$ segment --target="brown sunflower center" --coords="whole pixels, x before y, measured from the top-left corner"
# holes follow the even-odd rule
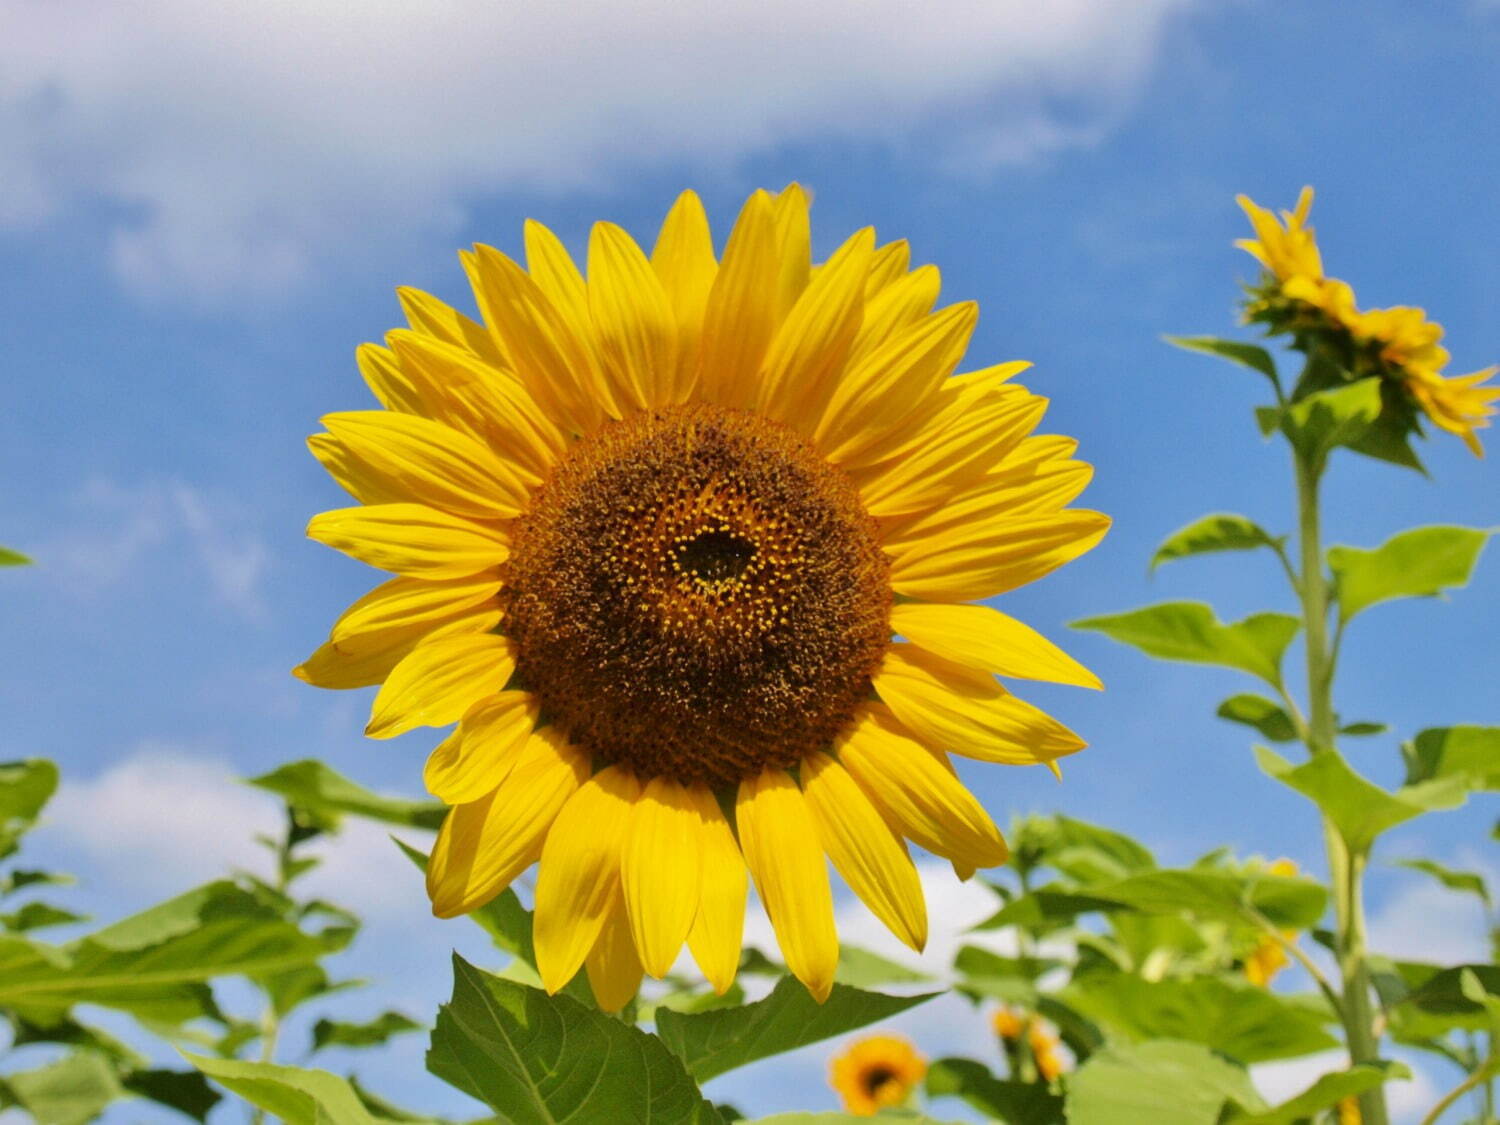
[[[894,1070],[884,1066],[873,1066],[863,1074],[863,1083],[866,1094],[872,1098],[878,1098],[889,1084],[899,1083],[899,1077]]]
[[[581,440],[536,494],[531,510],[516,523],[505,578],[503,627],[517,645],[517,678],[540,699],[543,715],[602,761],[629,767],[635,774],[727,785],[772,766],[789,766],[831,741],[868,690],[890,637],[888,564],[852,484],[788,428],[746,412],[696,404],[635,414]]]

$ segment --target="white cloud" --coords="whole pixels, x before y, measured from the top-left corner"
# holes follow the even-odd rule
[[[1392,957],[1441,964],[1489,962],[1487,930],[1483,909],[1476,898],[1449,890],[1437,883],[1412,881],[1388,898],[1370,919],[1368,928],[1370,948]],[[1459,860],[1458,866],[1479,866]],[[1412,874],[1413,880],[1426,878]]]
[[[938,9],[908,0],[763,0],[756,4],[701,0],[579,0],[575,3],[383,0],[355,6],[331,0],[205,6],[188,0],[10,0],[0,16],[0,224],[28,227],[80,204],[103,202],[118,216],[107,249],[117,276],[143,294],[218,302],[281,294],[333,259],[390,253],[392,241],[452,229],[470,200],[499,190],[597,188],[622,173],[685,165],[699,172],[721,172],[742,158],[784,144],[843,139],[889,146],[969,172],[1093,142],[1124,111],[1152,63],[1168,18],[1190,0],[954,0]]]
[[[77,597],[100,596],[137,576],[160,557],[157,553],[185,546],[197,570],[218,602],[250,620],[263,620],[266,610],[258,590],[270,557],[265,544],[241,527],[232,532],[227,525],[244,523],[225,516],[238,514],[234,503],[177,480],[151,480],[129,485],[98,477],[87,482],[68,502],[66,526],[51,542],[45,542],[34,552],[48,563],[47,574]]]

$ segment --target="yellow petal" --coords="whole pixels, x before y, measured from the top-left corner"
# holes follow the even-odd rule
[[[815,753],[802,760],[801,773],[804,793],[825,850],[848,885],[881,921],[909,946],[920,953],[927,939],[927,918],[921,882],[906,849],[852,777],[829,754]]]
[[[702,856],[698,849],[699,811],[687,787],[672,779],[659,777],[650,780],[634,806],[621,855],[622,886],[632,935],[646,972],[658,979],[666,975],[676,959],[692,925],[699,903]]]
[[[377,694],[365,733],[372,738],[390,738],[422,725],[441,726],[457,721],[476,701],[501,690],[514,672],[514,651],[508,638],[488,633],[430,640],[419,645],[398,664]]]
[[[508,362],[489,333],[484,327],[439,299],[423,291],[410,287],[398,287],[397,295],[405,315],[413,331],[471,352],[486,362],[497,367],[509,367]]]
[[[504,561],[509,555],[508,541],[500,529],[414,503],[392,503],[327,511],[314,517],[307,527],[308,536],[372,566],[406,576],[433,579],[455,578],[477,574]]]
[[[765,359],[756,405],[757,411],[800,428],[808,428],[809,417],[817,417],[832,392],[861,320],[864,298],[864,283],[874,239],[874,231],[868,227],[852,236],[824,265],[780,327]]]
[[[890,617],[892,631],[914,644],[945,659],[1000,676],[1049,681],[1099,689],[1103,686],[1095,675],[1033,629],[993,608],[969,604],[951,605],[910,602],[893,605]]]
[[[911,424],[941,407],[936,391],[960,361],[977,320],[977,307],[970,301],[946,308],[906,328],[844,374],[820,419],[814,435],[819,448],[835,465],[848,461],[891,429]]]
[[[581,273],[563,244],[551,230],[541,223],[528,219],[524,225],[524,241],[528,273],[559,315],[566,321],[575,339],[584,344],[588,341],[590,320],[588,289]]]
[[[376,399],[389,410],[420,414],[424,412],[421,399],[409,378],[402,370],[396,356],[390,349],[367,342],[356,349],[356,364]]]
[[[618,1013],[637,994],[643,975],[643,968],[632,937],[623,897],[618,891],[611,904],[601,933],[584,963],[592,991],[600,1008],[607,1013]]]
[[[450,805],[462,804],[477,800],[500,785],[517,762],[535,726],[538,710],[536,698],[524,691],[501,691],[477,702],[466,711],[457,730],[431,753],[424,769],[424,785],[433,796]]]
[[[757,372],[777,327],[778,282],[781,267],[772,202],[764,191],[756,191],[745,204],[731,234],[705,306],[697,379],[698,393],[710,401],[743,408],[753,401]]]
[[[897,644],[888,651],[881,670],[873,677],[873,687],[901,723],[930,745],[968,757],[998,763],[1023,765],[1047,762],[1082,749],[1086,743],[1065,726],[1007,692],[991,676],[952,664],[909,644]]]
[[[687,941],[697,964],[717,993],[723,995],[733,983],[740,960],[748,886],[748,870],[733,832],[714,795],[703,785],[694,785],[690,792],[699,815],[694,848],[701,856],[705,877],[701,879],[698,909]]]
[[[699,197],[690,190],[680,195],[665,219],[651,255],[651,262],[671,305],[677,328],[677,360],[671,402],[686,402],[693,388],[705,307],[718,268],[707,217]]]
[[[890,579],[896,593],[927,601],[972,601],[991,597],[1031,582],[1085,553],[1101,540],[1111,524],[1108,517],[1096,512],[1071,508],[1060,512],[984,524],[963,524],[915,542],[895,555]]]
[[[352,604],[336,621],[331,632],[332,641],[346,640],[358,634],[412,626],[428,627],[446,620],[456,613],[492,600],[500,588],[498,576],[493,572],[450,580],[436,581],[399,577],[378,586]]]
[[[508,466],[476,440],[445,425],[419,416],[386,411],[360,411],[329,414],[320,419],[332,435],[343,443],[349,454],[397,485],[411,501],[428,504],[456,514],[482,518],[510,518],[523,511],[529,491]]]
[[[800,297],[809,282],[811,267],[809,197],[800,185],[792,183],[774,198],[773,209],[780,265],[776,297],[776,313],[778,320],[784,318]]]
[[[563,806],[589,777],[589,758],[569,745],[553,726],[535,730],[503,784],[485,798],[451,808],[441,827],[427,870],[427,888],[434,914],[445,919],[477,909],[502,891],[540,856],[544,839]]]
[[[894,826],[917,845],[941,857],[975,868],[1004,864],[1008,854],[1003,838],[986,811],[940,758],[910,736],[884,706],[871,704],[839,739],[836,749],[839,761]]]
[[[386,475],[375,472],[369,465],[351,454],[344,444],[329,433],[310,435],[306,440],[310,451],[337,484],[362,504],[369,505],[405,502],[409,500],[409,493]]]
[[[867,300],[864,317],[848,358],[850,365],[857,364],[899,332],[904,330],[930,313],[939,296],[941,285],[940,274],[936,267],[926,265],[873,293],[867,288]]]
[[[607,375],[612,379],[612,398],[622,407],[640,410],[670,401],[676,384],[676,324],[671,304],[648,260],[627,232],[613,224],[600,222],[594,225],[590,239],[588,296],[595,340]]]
[[[580,788],[554,821],[543,848],[537,883],[534,934],[538,969],[547,992],[556,993],[572,979],[598,939],[618,890],[621,846],[640,787],[632,775],[612,765],[595,775]]]
[[[904,239],[892,241],[878,248],[871,262],[866,291],[867,299],[873,299],[891,285],[896,283],[906,276],[910,266],[910,248],[908,242]]]
[[[838,959],[838,948],[826,862],[814,822],[802,792],[783,770],[773,769],[740,783],[735,813],[744,856],[771,921],[788,968],[820,1003],[829,996]]]
[[[482,604],[459,609],[441,618],[356,633],[332,639],[317,650],[292,672],[295,676],[315,686],[336,689],[356,688],[381,683],[398,663],[419,644],[427,640],[470,633],[487,633],[500,623],[498,606]]]

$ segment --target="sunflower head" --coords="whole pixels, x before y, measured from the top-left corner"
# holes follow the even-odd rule
[[[898,1037],[881,1035],[868,1037],[855,1042],[844,1052],[833,1059],[830,1066],[830,1084],[841,1097],[845,1111],[855,1116],[872,1116],[882,1109],[905,1104],[927,1072],[926,1061],[907,1040]]]
[[[524,265],[485,245],[462,254],[479,319],[414,290],[399,291],[408,324],[356,354],[380,408],[329,415],[311,450],[358,504],[315,517],[309,535],[393,576],[348,609],[297,674],[320,687],[378,686],[367,734],[386,739],[420,727],[455,727],[430,753],[423,776],[428,789],[451,807],[428,863],[428,893],[440,917],[475,910],[538,862],[533,933],[541,979],[554,992],[583,968],[606,1009],[625,1005],[644,974],[665,975],[686,945],[712,985],[726,991],[737,968],[749,878],[754,879],[789,967],[819,999],[828,995],[838,954],[826,861],[901,939],[920,950],[927,921],[910,842],[969,870],[1005,861],[1005,840],[950,767],[949,753],[1005,764],[1049,764],[1085,745],[1075,733],[1002,687],[997,676],[1099,686],[1092,675],[1027,626],[978,602],[1039,578],[1097,543],[1108,519],[1070,506],[1091,476],[1067,438],[1034,435],[1046,402],[1014,381],[1022,362],[955,374],[978,317],[971,302],[937,308],[939,273],[863,229],[814,266],[804,191],[752,194],[719,254],[696,195],[678,199],[649,254],[618,226],[595,225],[582,271],[550,230],[527,223]]]

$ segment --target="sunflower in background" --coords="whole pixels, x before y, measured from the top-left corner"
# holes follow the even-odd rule
[[[1252,288],[1245,308],[1248,320],[1265,324],[1272,333],[1289,333],[1310,351],[1323,344],[1353,377],[1382,376],[1406,396],[1386,403],[1396,429],[1403,433],[1414,427],[1418,412],[1439,428],[1460,437],[1477,457],[1483,453],[1476,431],[1489,426],[1500,387],[1483,385],[1500,369],[1493,366],[1460,377],[1442,375],[1451,355],[1439,344],[1445,331],[1420,308],[1408,306],[1360,310],[1348,283],[1325,275],[1313,228],[1307,224],[1314,191],[1304,186],[1294,210],[1282,212],[1281,218],[1242,195],[1236,198],[1252,224],[1256,238],[1236,240],[1235,245],[1251,254],[1266,271],[1260,283]]]
[[[486,245],[461,254],[482,318],[477,322],[425,293],[400,290],[409,325],[358,351],[360,370],[383,408],[328,415],[311,450],[360,505],[315,516],[308,535],[395,576],[352,605],[296,675],[338,689],[380,684],[366,733],[378,739],[458,723],[429,756],[423,781],[450,808],[429,861],[427,885],[435,914],[447,918],[479,908],[538,862],[533,935],[542,983],[555,993],[584,966],[601,1006],[616,1011],[632,998],[644,973],[665,975],[685,944],[714,988],[728,990],[739,962],[748,877],[753,877],[789,968],[820,1001],[830,993],[838,952],[826,859],[896,936],[920,951],[928,920],[908,841],[950,860],[962,877],[1007,859],[1002,834],[953,772],[948,753],[1005,765],[1047,764],[1084,746],[1081,737],[997,683],[996,675],[1099,687],[1094,676],[1022,622],[976,602],[1027,584],[1087,551],[1105,534],[1106,516],[1068,508],[1092,475],[1068,438],[1033,435],[1047,402],[1012,380],[1024,362],[955,374],[977,320],[972,302],[937,308],[938,270],[910,267],[907,245],[856,231],[821,265],[811,264],[807,196],[795,186],[749,197],[718,259],[699,198],[686,192],[671,210],[649,256],[617,225],[593,227],[585,277],[550,230],[525,225],[526,268]]]
[[[1260,934],[1253,949],[1244,959],[1244,972],[1248,981],[1257,987],[1265,988],[1278,973],[1291,962],[1283,942],[1267,934]],[[1265,867],[1267,874],[1289,878],[1297,876],[1300,870],[1295,862],[1286,858],[1279,858]],[[1296,939],[1296,931],[1283,931],[1282,936],[1288,943]]]
[[[845,1112],[857,1116],[872,1116],[882,1109],[906,1105],[927,1072],[926,1061],[907,1040],[898,1037],[881,1035],[862,1038],[831,1061],[829,1081],[833,1089],[840,1094]]]
[[[1023,1071],[1021,1052],[1023,1037],[1037,1076],[1043,1083],[1051,1083],[1065,1070],[1064,1060],[1059,1051],[1061,1044],[1056,1034],[1034,1015],[1029,1017],[1003,1006],[995,1012],[992,1018],[992,1028],[1001,1041],[1013,1076]]]

